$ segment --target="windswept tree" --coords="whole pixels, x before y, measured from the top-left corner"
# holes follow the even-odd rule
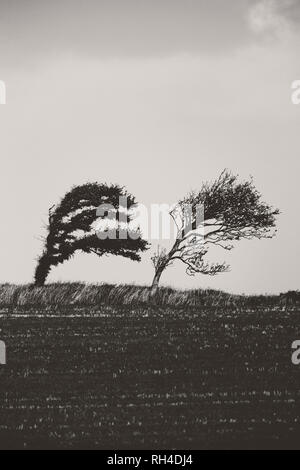
[[[139,229],[131,229],[132,216],[132,209],[135,203],[135,198],[121,187],[115,185],[109,186],[105,184],[88,183],[83,185],[73,187],[63,198],[58,205],[49,208],[49,219],[47,227],[47,235],[44,241],[44,248],[42,254],[38,260],[35,272],[35,285],[40,286],[44,285],[51,268],[67,261],[77,252],[93,253],[99,256],[106,254],[119,255],[140,262],[140,253],[148,248],[146,241],[142,239]],[[98,215],[99,208],[103,209]],[[101,224],[97,223],[101,217]]]
[[[173,246],[169,252],[165,249],[159,250],[152,258],[155,270],[155,274],[152,285],[152,293],[156,292],[161,276],[165,269],[178,259],[186,265],[186,271],[189,276],[198,273],[213,275],[228,271],[229,267],[226,263],[210,263],[206,261],[206,255],[210,247],[217,246],[227,250],[232,250],[234,246],[233,242],[243,239],[264,238],[271,238],[275,235],[276,217],[279,213],[278,209],[273,208],[261,200],[261,195],[255,187],[252,180],[239,182],[237,177],[225,169],[218,179],[212,183],[204,183],[199,191],[193,191],[183,199],[171,210],[170,214],[177,228],[177,235]]]

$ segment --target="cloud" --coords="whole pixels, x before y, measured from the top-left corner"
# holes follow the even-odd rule
[[[62,57],[74,57],[103,59],[120,58],[162,58],[184,54],[210,56],[229,54],[260,40],[266,34],[276,35],[287,30],[293,25],[300,23],[300,0],[135,0],[39,0],[0,0],[0,66],[2,71],[10,67],[32,68],[46,61]]]
[[[7,61],[11,63],[28,64],[31,60],[36,63],[51,56],[70,55],[85,57],[112,58],[135,57],[139,58],[172,56],[180,54],[208,54],[223,53],[240,47],[249,40],[249,31],[247,27],[245,13],[248,7],[248,0],[89,0],[25,0],[0,0],[0,66]]]
[[[250,7],[248,15],[248,21],[251,29],[255,34],[270,35],[279,37],[286,34],[292,30],[295,24],[299,23],[300,15],[300,4],[299,0],[260,0]]]
[[[278,3],[273,0],[265,0],[255,5],[249,12],[249,21],[251,29],[256,33],[263,33],[267,32],[278,33],[284,31],[287,25],[286,21],[279,13]]]

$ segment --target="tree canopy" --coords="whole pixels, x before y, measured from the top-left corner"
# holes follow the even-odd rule
[[[80,186],[74,186],[62,199],[59,204],[49,209],[49,219],[43,252],[38,261],[35,273],[35,285],[43,285],[52,267],[70,259],[76,252],[93,253],[99,256],[106,254],[119,255],[140,262],[140,253],[148,248],[147,243],[140,235],[139,231],[130,229],[131,216],[130,211],[131,207],[136,203],[135,198],[120,186],[95,183],[88,183]],[[104,204],[114,208],[115,216],[114,237],[109,237],[109,229],[106,229],[107,236],[100,237],[95,224],[97,220],[97,209]],[[120,219],[125,219],[119,215],[126,210],[125,223],[121,224]],[[120,206],[120,201],[126,197],[127,207]],[[127,237],[120,237],[120,233],[124,234],[124,230]]]
[[[262,201],[262,196],[255,187],[252,178],[247,181],[239,181],[237,176],[225,169],[213,183],[205,182],[199,190],[191,192],[179,202],[170,213],[178,229],[175,243],[169,252],[165,249],[157,252],[152,258],[155,269],[155,274],[152,288],[156,289],[163,271],[176,260],[182,261],[186,266],[186,274],[193,275],[197,273],[212,275],[227,271],[230,267],[225,263],[209,263],[204,259],[211,245],[218,246],[229,251],[234,248],[233,242],[243,239],[261,238],[271,238],[275,235],[276,217],[280,212]]]

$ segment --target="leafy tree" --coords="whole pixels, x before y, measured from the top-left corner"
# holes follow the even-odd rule
[[[255,187],[252,179],[240,183],[237,177],[225,169],[218,179],[211,183],[204,183],[199,191],[193,191],[180,201],[170,213],[177,227],[177,235],[173,246],[169,252],[165,249],[159,251],[151,258],[155,268],[155,274],[152,285],[152,294],[157,290],[161,276],[165,269],[172,264],[175,260],[179,260],[185,264],[187,274],[192,275],[198,273],[213,275],[227,271],[230,267],[224,263],[210,263],[205,261],[205,256],[211,246],[219,246],[226,250],[234,249],[232,242],[242,239],[263,238],[272,238],[275,234],[276,216],[280,212],[261,201],[261,195]]]
[[[80,186],[74,186],[63,198],[58,205],[49,208],[49,219],[43,252],[38,261],[35,272],[35,285],[40,286],[44,285],[51,268],[68,260],[78,251],[86,253],[93,253],[99,256],[106,254],[119,255],[140,262],[140,253],[148,248],[146,241],[142,239],[138,229],[132,230],[130,224],[132,217],[130,210],[136,202],[133,196],[117,185],[109,186],[105,184],[88,183]],[[100,220],[96,210],[103,204],[112,209],[107,210],[102,220],[111,219],[111,213],[114,212],[115,218],[113,227],[97,228],[96,222]],[[127,204],[126,211],[120,202],[126,198]],[[115,237],[110,236],[113,231]],[[125,224],[124,221],[124,210],[125,212]]]

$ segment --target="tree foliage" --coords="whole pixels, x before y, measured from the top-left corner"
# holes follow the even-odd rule
[[[74,186],[63,198],[58,205],[49,208],[49,221],[47,227],[47,234],[43,252],[38,261],[35,273],[35,285],[43,285],[52,267],[70,259],[78,251],[86,253],[93,253],[99,256],[106,254],[119,255],[140,262],[140,253],[148,248],[146,241],[142,239],[138,230],[131,230],[130,225],[132,218],[130,210],[136,202],[134,197],[123,188],[117,185],[109,186],[105,184],[89,183],[79,186]],[[115,208],[116,223],[115,228],[116,238],[105,237],[99,238],[95,224],[97,220],[97,208],[103,204],[109,204]],[[127,207],[125,228],[119,221],[120,213],[125,209],[119,205],[121,197],[127,197]],[[127,238],[120,239],[119,234],[125,230]]]
[[[239,182],[238,177],[225,169],[213,183],[204,183],[199,191],[193,191],[180,201],[170,213],[177,227],[177,236],[174,244],[169,252],[165,249],[157,252],[152,258],[155,269],[155,276],[153,282],[153,290],[157,288],[162,272],[176,260],[182,261],[186,266],[186,274],[193,275],[197,273],[212,275],[227,271],[230,267],[225,263],[209,263],[204,259],[211,246],[218,246],[231,251],[234,247],[234,242],[242,239],[263,238],[271,238],[275,235],[276,217],[279,213],[278,209],[273,208],[261,200],[262,196],[254,185],[253,180]],[[202,217],[199,217],[199,210],[203,210]]]

